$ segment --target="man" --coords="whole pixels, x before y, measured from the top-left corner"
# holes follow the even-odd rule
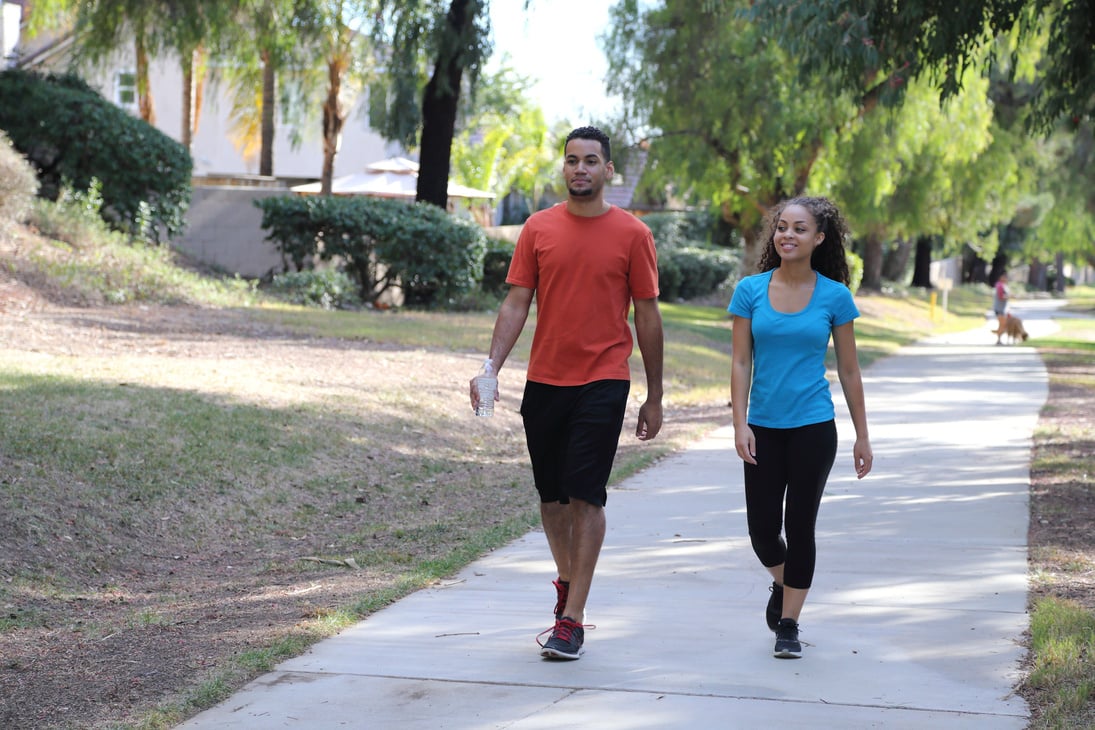
[[[634,346],[627,315],[634,304],[635,333],[644,364],[647,387],[646,400],[640,407],[635,435],[641,440],[654,439],[662,425],[663,328],[657,297],[659,292],[655,249],[651,231],[634,216],[605,202],[603,188],[614,172],[608,136],[594,127],[581,127],[568,134],[562,171],[568,192],[568,200],[531,216],[521,231],[506,280],[511,286],[496,319],[489,356],[496,371],[500,370],[524,327],[534,295],[537,303],[537,317],[521,409],[545,533],[558,572],[554,627],[540,654],[548,659],[574,660],[583,652],[585,607],[605,533],[606,488],[623,423],[630,384],[629,358]],[[478,404],[479,396],[474,377],[469,388],[473,410]]]

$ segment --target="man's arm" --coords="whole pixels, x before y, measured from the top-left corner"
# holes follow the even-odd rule
[[[662,426],[663,415],[662,408],[663,386],[663,360],[664,340],[662,320],[656,297],[650,299],[634,300],[634,320],[636,337],[643,361],[646,378],[647,394],[645,401],[640,408],[636,432],[636,436],[643,441],[655,438]]]
[[[494,327],[489,354],[495,373],[500,371],[522,331],[530,310],[534,290],[512,285],[499,310]],[[479,396],[476,378],[470,380],[470,399],[473,410],[478,407]],[[496,391],[495,399],[499,398]]]

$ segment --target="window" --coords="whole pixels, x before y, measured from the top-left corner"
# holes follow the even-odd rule
[[[115,103],[125,109],[132,111],[137,109],[138,103],[136,73],[133,71],[118,71],[115,75]]]

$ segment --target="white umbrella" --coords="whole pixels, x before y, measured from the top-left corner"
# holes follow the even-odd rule
[[[395,157],[368,165],[365,172],[349,174],[332,180],[332,195],[355,195],[407,199],[414,199],[416,195],[418,170],[418,164],[405,158]],[[494,199],[496,195],[488,191],[479,190],[450,181],[448,185],[448,196],[454,198],[477,198]],[[316,182],[294,186],[290,190],[299,194],[320,194],[322,183]]]

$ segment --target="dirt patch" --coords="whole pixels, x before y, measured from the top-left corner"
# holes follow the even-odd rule
[[[197,708],[186,704],[203,681],[222,680],[194,702],[215,701],[283,657],[270,654],[268,647],[301,647],[321,636],[325,618],[366,598],[390,594],[407,565],[462,549],[461,522],[481,528],[526,516],[534,506],[515,395],[508,392],[489,427],[469,418],[461,428],[503,435],[480,446],[476,458],[444,458],[446,471],[399,491],[366,477],[342,490],[275,491],[268,478],[226,490],[226,499],[289,499],[286,504],[261,514],[278,522],[255,527],[215,518],[222,511],[243,508],[230,501],[208,503],[209,525],[177,523],[203,511],[192,506],[128,501],[111,514],[107,504],[93,504],[86,484],[70,471],[43,475],[32,459],[16,459],[0,444],[0,728],[107,728],[151,716],[166,706],[183,706],[155,726],[168,727]],[[0,363],[34,359],[63,363],[62,375],[83,373],[124,395],[127,389],[189,382],[204,395],[278,412],[299,407],[316,409],[315,425],[330,430],[358,450],[352,457],[340,446],[320,453],[319,458],[362,461],[362,472],[398,479],[401,464],[450,447],[442,442],[456,415],[469,411],[465,394],[450,382],[453,373],[475,372],[475,356],[304,336],[256,321],[247,311],[155,306],[75,308],[46,301],[17,282],[0,281]],[[379,455],[366,443],[374,435],[346,403],[360,410],[382,407],[388,378],[412,384],[426,420],[441,423],[434,431],[386,421],[383,427],[401,429],[396,449]],[[56,499],[18,512],[35,518],[15,522],[5,517],[5,499],[38,499],[28,485],[51,479]],[[729,417],[724,405],[667,412],[676,429]],[[357,569],[301,559],[363,553],[384,554],[383,566]],[[623,439],[620,453],[641,449],[636,440]],[[96,408],[111,407],[109,399],[97,398]]]
[[[1031,515],[1028,534],[1030,581],[1029,606],[1033,609],[1038,601],[1049,598],[1066,600],[1083,607],[1089,615],[1095,614],[1095,491],[1091,473],[1095,451],[1095,362],[1088,353],[1047,350],[1041,353],[1051,375],[1048,398],[1039,420],[1033,453],[1034,460],[1043,467],[1032,469],[1030,500]],[[1069,727],[1095,727],[1095,705],[1089,700],[1069,711],[1064,719],[1052,720],[1046,718],[1060,708],[1061,699],[1056,693],[1064,688],[1051,681],[1039,686],[1026,681],[1017,690],[1027,701],[1032,713],[1031,728],[1058,727],[1061,721]],[[1089,667],[1086,683],[1090,686],[1092,656],[1088,655],[1081,660]],[[1025,667],[1028,672],[1032,669],[1034,656],[1029,655]],[[1081,682],[1083,677],[1074,677],[1072,681]]]
[[[14,627],[0,634],[0,728],[104,727],[141,716],[207,677],[220,676],[238,655],[294,637],[315,637],[314,620],[394,582],[393,574],[298,561],[300,557],[328,553],[331,535],[300,533],[287,514],[284,524],[267,526],[260,538],[231,530],[172,529],[170,513],[142,516],[140,505],[125,507],[135,516],[124,524],[108,523],[102,513],[90,520],[93,509],[83,485],[75,482],[56,502],[32,512],[42,519],[34,524],[14,524],[0,515],[0,621]],[[220,362],[218,373],[208,375],[209,390],[246,391],[252,377],[255,402],[279,404],[285,393],[262,391],[271,370],[302,382],[299,387],[330,390],[353,387],[352,365],[389,356],[403,376],[468,365],[449,355],[356,349],[344,343],[293,336],[250,320],[246,313],[188,308],[135,307],[75,310],[45,304],[28,291],[7,282],[0,310],[0,342],[29,356],[62,357],[75,368],[92,359],[100,363],[116,357],[130,366],[120,378],[137,381],[142,360],[150,370]],[[35,465],[7,458],[0,443],[0,501],[15,499]],[[512,514],[523,509],[510,494],[499,494],[499,515]],[[311,508],[331,511],[331,498],[319,494]],[[376,534],[376,549],[391,549],[392,535]],[[428,506],[414,505],[423,522],[428,522]],[[255,368],[266,370],[263,378],[254,378]]]
[[[1052,376],[1048,399],[1038,424],[1041,435],[1035,442],[1034,457],[1046,461],[1052,466],[1032,471],[1031,516],[1028,539],[1031,554],[1032,598],[1050,595],[1075,601],[1095,613],[1095,488],[1092,476],[1081,464],[1090,467],[1095,448],[1095,362],[1088,356],[1046,352],[1044,358]]]

